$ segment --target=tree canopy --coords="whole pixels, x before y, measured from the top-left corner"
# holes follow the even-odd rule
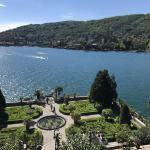
[[[97,102],[101,104],[105,107],[109,107],[113,104],[111,103],[117,99],[117,91],[116,89],[117,85],[115,79],[115,77],[114,76],[110,76],[108,72],[108,70],[101,70],[103,71],[99,71],[91,87],[90,94],[89,98],[90,98],[91,101]]]
[[[34,92],[34,96],[36,96],[38,100],[43,96],[43,94],[41,90],[37,90]]]

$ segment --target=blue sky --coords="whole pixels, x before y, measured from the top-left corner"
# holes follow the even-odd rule
[[[66,20],[86,20],[99,19],[107,17],[124,15],[131,14],[150,13],[150,0],[0,0],[0,31],[26,24],[35,23],[39,23],[52,22]]]

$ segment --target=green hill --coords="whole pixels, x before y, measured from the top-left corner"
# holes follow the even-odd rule
[[[84,21],[68,21],[53,23],[39,24],[23,26],[15,29],[0,33],[0,45],[7,45],[12,46],[10,45],[23,46],[23,45],[30,46],[52,47],[63,48],[74,49],[97,50],[122,50],[126,51],[129,50],[146,51],[150,50],[150,14],[140,14],[138,15],[133,15],[123,16],[108,18],[100,20]]]

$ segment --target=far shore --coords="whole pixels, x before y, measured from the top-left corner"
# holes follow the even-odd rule
[[[0,47],[33,47],[37,48],[35,47],[42,48],[46,48],[57,49],[68,50],[77,51],[92,52],[123,52],[127,53],[125,52],[136,53],[150,53],[150,50],[130,50],[116,49],[110,49],[112,50],[108,49],[100,49],[102,50],[98,49],[90,49],[76,48],[62,47],[52,47],[46,46],[32,45],[6,45],[0,44]]]

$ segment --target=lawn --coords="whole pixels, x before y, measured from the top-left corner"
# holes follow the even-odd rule
[[[86,119],[82,119],[80,124],[76,125],[72,125],[72,126],[66,129],[66,135],[69,134],[82,133],[91,131],[92,132],[100,132],[104,134],[105,138],[109,141],[114,141],[116,140],[115,135],[120,131],[123,129],[125,129],[130,130],[127,125],[120,125],[119,123],[111,122],[107,122],[104,118],[100,117],[98,118]]]
[[[35,107],[37,108],[33,107],[32,109],[28,106],[17,106],[15,107],[7,107],[5,111],[5,112],[0,114],[0,120],[8,123],[17,123],[22,122],[26,119],[25,118],[29,117],[33,119],[39,117],[42,113],[42,109]]]
[[[74,107],[76,109],[73,111],[80,113],[81,115],[86,114],[96,114],[97,112],[97,111],[93,104],[88,101],[90,100],[87,100],[83,101],[79,101],[73,102],[69,102],[69,105],[63,104],[61,104],[59,109],[61,113],[62,112],[64,114],[69,115],[70,113],[70,107]]]

